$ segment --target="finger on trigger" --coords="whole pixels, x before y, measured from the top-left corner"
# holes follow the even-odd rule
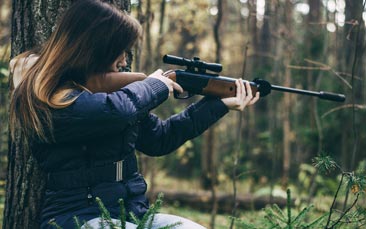
[[[179,92],[179,93],[183,93],[184,92],[183,88],[178,84],[179,83],[173,82],[173,88]]]

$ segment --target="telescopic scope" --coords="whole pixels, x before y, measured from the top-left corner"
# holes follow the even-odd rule
[[[207,70],[219,73],[220,72],[222,71],[222,65],[217,63],[207,63],[203,61],[199,61],[201,60],[197,57],[192,58],[194,59],[188,59],[171,55],[164,55],[163,60],[164,63],[170,64],[174,65],[185,66],[189,69],[193,69],[196,68],[200,71],[204,71]]]

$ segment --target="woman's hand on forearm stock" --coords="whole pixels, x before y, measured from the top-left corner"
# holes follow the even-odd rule
[[[255,97],[253,97],[252,92],[252,90],[248,81],[247,81],[244,86],[243,80],[239,79],[237,79],[235,83],[236,83],[236,95],[235,97],[223,98],[222,100],[224,104],[229,108],[227,109],[234,110],[243,111],[246,106],[249,106],[254,104],[258,101],[259,97],[259,92],[256,92]]]

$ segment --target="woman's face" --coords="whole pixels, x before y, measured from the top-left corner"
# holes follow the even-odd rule
[[[127,66],[126,57],[126,52],[123,52],[113,63],[110,67],[110,69],[109,70],[113,72],[119,72],[121,68],[123,68]]]

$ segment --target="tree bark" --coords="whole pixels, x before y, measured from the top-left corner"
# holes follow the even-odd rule
[[[164,30],[165,14],[166,4],[166,0],[161,0],[160,6],[160,10],[159,27],[159,31],[156,46],[156,51],[155,49],[156,54],[155,59],[155,67],[154,69],[158,68],[160,62],[162,57],[162,51],[161,49],[163,45],[164,39]]]
[[[285,93],[283,101],[283,165],[282,186],[287,187],[290,174],[291,156],[292,133],[290,123],[291,93]],[[286,30],[286,35],[285,39],[291,40],[291,34],[292,12],[292,6],[290,0],[286,0],[285,7],[285,12],[287,12],[284,23]],[[291,73],[289,68],[285,67],[290,64],[292,55],[291,53],[292,51],[290,46],[287,46],[285,50],[286,53],[284,55],[285,73],[284,86],[289,87],[291,83]]]
[[[290,113],[289,109],[291,109],[291,100],[290,95],[289,93],[284,95],[283,104],[283,167],[282,186],[285,187],[289,184],[288,183],[290,173],[291,151],[291,136],[290,117]],[[285,77],[284,86],[289,87],[290,85],[290,70],[286,68],[285,73]],[[288,58],[289,59],[291,57],[286,57],[286,59]],[[284,63],[288,63],[287,61]]]
[[[313,60],[320,61],[320,59],[325,59],[322,56],[326,57],[325,52],[325,45],[324,32],[319,26],[319,25],[323,19],[322,12],[323,10],[322,5],[319,1],[315,0],[310,0],[309,3],[310,8],[310,12],[307,16],[306,32],[307,36],[306,41],[307,58]],[[319,112],[317,100],[316,98],[307,98],[306,102],[311,99],[311,114],[313,115],[313,119],[309,120],[313,129],[313,124],[314,122],[317,131],[318,137],[318,143],[316,151],[312,148],[305,150],[306,158],[311,158],[322,153],[324,137],[322,124]],[[310,90],[314,90],[312,85],[314,85],[316,90],[319,85],[323,74],[324,73],[315,71],[307,71],[307,84],[304,86]],[[318,175],[318,170],[315,173],[311,175],[307,202],[310,203],[315,193],[317,185],[316,179],[315,179]],[[304,152],[300,152],[298,151],[296,155],[298,156],[305,153]],[[304,108],[304,113],[309,113]],[[325,20],[328,21],[328,18]],[[326,60],[323,62],[327,62]]]
[[[215,128],[213,125],[208,131],[208,135],[207,142],[208,148],[207,155],[210,159],[209,165],[211,177],[211,195],[212,200],[211,215],[211,221],[210,223],[211,229],[215,229],[215,223],[217,212],[218,207],[217,194],[218,169],[217,168],[218,165],[217,160],[217,153],[215,149]],[[216,57],[215,59],[216,63],[220,63],[221,59],[221,48],[222,46],[220,36],[220,30],[223,18],[223,0],[218,0],[217,4],[218,12],[217,18],[214,27],[214,38],[216,46]]]
[[[145,28],[144,34],[146,39],[145,41],[146,47],[146,53],[145,58],[144,65],[143,69],[147,72],[151,72],[153,69],[152,70],[153,65],[152,61],[154,60],[153,56],[152,45],[151,26],[153,18],[153,15],[151,9],[151,0],[147,0],[146,2],[146,6],[145,19],[146,19]]]
[[[4,211],[3,229],[18,228],[39,228],[40,218],[40,212],[43,194],[45,190],[45,177],[38,165],[35,159],[30,151],[25,151],[23,146],[16,141],[9,140],[8,161],[6,191]],[[41,45],[46,41],[54,29],[57,21],[62,14],[71,4],[73,0],[55,0],[51,1],[39,0],[30,0],[24,1],[14,0],[12,3],[12,17],[11,40],[11,56],[13,57],[25,51]],[[129,10],[129,6],[130,2],[127,0],[109,1],[117,5],[122,8]]]

